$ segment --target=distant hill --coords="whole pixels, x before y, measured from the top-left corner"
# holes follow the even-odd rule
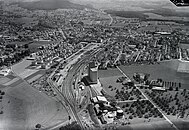
[[[114,16],[116,16],[128,18],[140,18],[142,20],[146,20],[147,17],[148,19],[148,15],[143,14],[143,12],[137,11],[119,11],[109,10],[105,10],[105,12]]]
[[[38,1],[22,2],[17,2],[16,4],[21,7],[29,10],[49,10],[64,9],[77,9],[92,8],[85,5],[76,4],[71,2],[67,0],[40,0]]]

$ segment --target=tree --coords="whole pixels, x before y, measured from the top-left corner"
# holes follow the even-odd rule
[[[118,104],[117,103],[116,101],[112,101],[111,103],[110,101],[110,105],[114,107]]]
[[[39,129],[43,126],[41,124],[37,124],[35,127],[38,129]]]
[[[181,83],[179,81],[179,88],[181,88]]]
[[[183,90],[183,95],[185,96],[186,93],[186,89]]]
[[[149,117],[150,116],[146,115],[143,117],[148,119]]]
[[[109,88],[112,88],[114,86],[110,85],[109,84]]]
[[[24,48],[29,48],[29,45],[28,44],[24,44]]]
[[[129,107],[129,104],[127,103],[124,105],[127,107]]]
[[[5,95],[5,92],[2,92],[1,95]]]
[[[131,115],[130,114],[129,119],[133,119],[133,116]]]
[[[145,74],[144,79],[144,81],[147,81],[150,75],[149,74]]]
[[[145,85],[150,85],[150,81],[148,80],[146,80]]]
[[[169,90],[172,91],[173,89],[172,85],[171,87],[170,85]]]
[[[132,81],[130,82],[128,82],[129,87],[130,86],[134,86],[134,82]]]

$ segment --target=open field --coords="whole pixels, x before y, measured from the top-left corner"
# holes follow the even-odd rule
[[[45,70],[28,69],[27,69],[30,65],[32,61],[31,60],[27,60],[25,59],[19,63],[12,66],[12,69],[14,73],[23,79],[24,79],[31,82],[35,80],[37,77],[36,77],[38,74],[38,78],[45,74]]]
[[[147,122],[139,124],[132,124],[128,126],[121,126],[116,129],[120,130],[175,130],[175,129],[171,127],[169,123],[166,121],[158,121],[156,122]],[[183,128],[182,130],[184,130]]]
[[[122,75],[118,69],[113,69],[109,68],[106,70],[99,70],[98,73],[99,78],[102,78],[116,76],[121,76]]]
[[[19,78],[15,78],[13,79],[8,82],[2,85],[9,86],[13,84],[15,85],[16,82],[20,80]]]
[[[15,73],[18,75],[22,74],[25,70],[31,63],[33,61],[24,59],[22,61],[12,66],[12,69],[14,72]]]
[[[172,60],[174,61],[169,61],[161,62],[160,64],[148,65],[140,65],[122,66],[120,67],[122,71],[128,75],[132,80],[133,78],[133,74],[136,73],[145,73],[150,74],[150,75],[149,79],[151,80],[160,78],[164,81],[169,82],[176,82],[177,84],[181,83],[181,88],[184,88],[189,89],[188,84],[189,86],[189,74],[187,73],[183,73],[177,72],[178,67],[179,65],[179,61],[177,60]]]
[[[100,78],[100,83],[101,83],[103,88],[109,95],[114,96],[116,95],[116,90],[122,90],[120,89],[124,86],[122,84],[118,83],[116,83],[116,80],[119,79],[117,78],[121,76],[111,76],[113,77]],[[112,88],[109,88],[109,86],[112,86]]]
[[[24,79],[31,75],[32,75],[37,72],[39,71],[37,70],[27,69],[25,70],[21,73],[18,75],[23,79]]]
[[[0,84],[4,84],[10,81],[12,79],[10,79],[6,77],[2,76],[1,78],[0,76]]]
[[[150,13],[152,12],[148,13],[144,13],[144,14],[149,16],[148,20],[149,19],[154,19],[167,20],[178,20],[178,21],[182,19],[184,21],[189,21],[189,18],[188,17],[184,17],[170,16],[165,16],[159,15],[155,13]]]
[[[126,84],[124,82],[126,82],[126,78],[123,82],[118,82],[117,80],[123,76],[113,76],[111,77],[100,78],[100,81],[103,86],[102,86],[106,93],[114,98],[119,101],[131,100],[131,101],[133,100],[142,99],[144,98],[139,91],[135,89],[134,91],[133,87]]]
[[[176,120],[172,120],[172,122],[176,125],[179,130],[188,130],[189,128],[189,121]]]
[[[23,81],[13,87],[7,87],[0,90],[5,92],[5,94],[3,97],[2,102],[0,102],[1,109],[3,112],[3,114],[0,114],[0,129],[9,129],[20,130],[24,130],[29,129],[27,130],[32,130],[34,129],[36,124],[38,123],[45,127],[46,128],[50,127],[54,125],[62,122],[68,120],[68,118],[67,113],[63,107],[59,102],[54,99],[50,98],[44,94],[39,92],[35,89],[30,86],[25,82]]]

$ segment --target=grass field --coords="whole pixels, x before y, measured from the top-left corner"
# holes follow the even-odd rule
[[[189,121],[173,120],[171,121],[176,125],[179,130],[188,130],[189,128]]]
[[[121,76],[111,76],[113,77],[100,78],[100,83],[104,86],[102,86],[103,88],[109,95],[114,96],[115,96],[117,88],[118,90],[122,90],[120,89],[124,86],[122,84],[118,83],[116,83],[116,80]],[[110,85],[114,87],[110,89],[109,87]],[[110,90],[113,89],[113,91]]]
[[[15,73],[18,75],[22,74],[25,70],[31,63],[33,61],[29,60],[23,59],[25,60],[23,60],[20,62],[12,66],[12,69],[14,72]]]
[[[122,126],[118,127],[118,130],[175,130],[175,129],[171,127],[169,123],[166,121],[158,121],[156,122],[147,122],[139,124],[132,124],[128,126]]]
[[[181,73],[177,72],[178,64],[179,66],[179,61],[175,60],[176,61],[166,61],[159,64],[151,65],[138,65],[126,66],[122,66],[120,67],[122,71],[126,74],[132,79],[134,73],[145,73],[150,74],[150,79],[156,79],[160,78],[164,80],[162,81],[172,82],[181,83],[181,88],[184,88],[189,89],[189,74],[187,73]]]
[[[12,79],[10,79],[6,77],[2,77],[4,76],[0,77],[0,84],[4,84],[10,81]]]
[[[99,78],[103,78],[107,77],[118,76],[122,75],[118,69],[112,69],[108,68],[108,70],[99,70],[98,73]]]

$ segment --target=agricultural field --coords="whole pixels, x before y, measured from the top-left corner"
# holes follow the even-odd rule
[[[13,72],[20,76],[23,72],[24,74],[24,72],[29,65],[30,65],[32,61],[30,60],[23,59],[22,61],[18,63],[13,65],[12,68]]]
[[[1,121],[0,129],[12,129],[16,130],[35,129],[35,124],[41,124],[45,128],[49,129],[48,128],[67,120],[68,120],[68,116],[66,111],[62,105],[57,101],[49,97],[42,93],[40,93],[35,89],[31,87],[28,83],[22,80],[18,83],[13,83],[13,87],[7,86],[4,88],[0,88],[0,108],[1,106],[0,113],[0,123]]]
[[[98,76],[99,78],[103,78],[115,76],[118,76],[122,75],[119,70],[115,68],[115,69],[108,68],[107,70],[98,70]]]
[[[121,76],[111,76],[113,77],[100,78],[100,83],[101,83],[104,90],[110,95],[114,97],[115,97],[116,93],[116,91],[118,91],[122,89],[123,85],[119,83],[116,83],[116,80]]]

